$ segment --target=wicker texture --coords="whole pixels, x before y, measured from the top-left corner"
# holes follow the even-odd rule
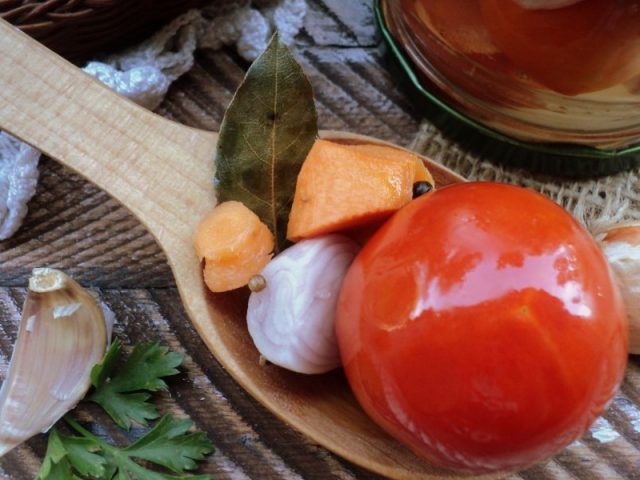
[[[202,0],[47,0],[43,1],[25,0],[0,0],[0,16],[21,29],[53,50],[73,61],[80,62],[103,51],[112,51],[145,37],[160,25],[190,8],[200,7],[212,1]]]

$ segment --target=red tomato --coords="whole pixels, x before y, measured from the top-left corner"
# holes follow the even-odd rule
[[[493,183],[467,183],[446,187],[411,202],[387,222],[362,249],[345,277],[338,306],[337,333],[347,378],[362,407],[382,427],[421,456],[438,465],[477,473],[518,469],[544,459],[579,437],[602,411],[620,384],[627,357],[627,327],[624,309],[606,261],[593,239],[569,214],[546,197],[522,188]]]

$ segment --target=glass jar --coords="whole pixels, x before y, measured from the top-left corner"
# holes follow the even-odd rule
[[[510,137],[528,142],[553,142],[577,144],[609,151],[640,144],[640,0],[381,0],[384,19],[388,29],[415,65],[421,78],[438,97],[470,119]]]

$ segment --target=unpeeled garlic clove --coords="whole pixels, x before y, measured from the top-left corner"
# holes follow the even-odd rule
[[[599,240],[601,247],[613,270],[627,310],[629,329],[629,352],[633,354],[640,354],[640,223],[628,223],[610,228]]]
[[[0,457],[34,435],[47,430],[81,400],[90,386],[90,371],[104,356],[109,340],[108,328],[102,310],[91,295],[70,277],[58,270],[46,268],[36,268],[32,273],[19,327],[18,335],[10,363],[7,376],[0,390]]]

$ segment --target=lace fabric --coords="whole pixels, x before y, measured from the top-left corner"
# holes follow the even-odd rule
[[[38,162],[40,155],[38,151],[9,135],[4,132],[0,132],[0,239],[7,239],[17,231],[27,211],[27,203],[35,193],[38,179]]]

